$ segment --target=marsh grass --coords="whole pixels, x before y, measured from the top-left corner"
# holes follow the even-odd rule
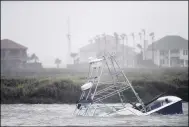
[[[70,72],[67,74],[62,72],[56,73],[56,69],[51,75],[44,75],[27,77],[21,78],[23,77],[1,77],[1,103],[35,103],[33,104],[40,103],[74,103],[78,100],[81,93],[80,86],[86,81],[87,73],[85,72]],[[144,100],[148,100],[158,94],[168,91],[172,95],[180,96],[183,100],[188,101],[188,70],[184,69],[136,69],[134,70],[124,70],[128,78],[133,85],[136,90],[139,94]],[[132,96],[132,94],[128,92],[123,93],[128,97]],[[108,101],[112,102],[116,102],[116,98],[113,98]]]

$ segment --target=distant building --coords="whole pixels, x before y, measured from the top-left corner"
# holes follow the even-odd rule
[[[85,63],[89,61],[89,57],[97,57],[103,55],[104,51],[111,53],[116,52],[116,41],[115,37],[110,35],[106,35],[106,37],[101,37],[97,40],[96,40],[92,43],[89,44],[81,48],[80,48],[78,56],[79,56],[79,63]],[[125,67],[134,67],[136,63],[136,52],[131,47],[124,45],[124,47],[121,39],[118,39],[117,42],[117,54],[116,58],[119,63],[120,61],[120,65],[122,65],[122,67],[124,63],[124,68]],[[123,61],[124,59],[124,62]]]
[[[12,70],[10,71],[21,69],[25,69],[34,70],[42,68],[42,64],[38,62],[30,62],[28,61],[27,50],[28,48],[11,40],[7,39],[3,39],[2,41],[1,39],[1,72],[3,72],[7,70]]]
[[[156,65],[164,67],[175,67],[177,66],[184,67],[188,66],[188,40],[185,39],[179,36],[166,36],[162,38],[161,39],[154,42],[152,46],[152,44],[148,46],[147,51],[146,58],[151,60],[154,59],[153,61]],[[154,58],[153,59],[153,54],[154,54]],[[152,51],[154,52],[152,55]]]
[[[22,68],[23,66],[27,61],[27,47],[26,47],[11,40],[7,39],[3,39],[2,41],[1,39],[1,69],[5,69],[18,68]]]

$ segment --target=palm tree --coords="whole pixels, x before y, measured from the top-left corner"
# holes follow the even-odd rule
[[[143,60],[145,60],[145,33],[146,35],[145,29],[142,29],[143,35],[144,36],[143,39],[144,37],[143,42]]]
[[[98,46],[98,53],[99,55],[101,51],[100,48],[100,35],[97,35],[95,38],[96,41]]]
[[[37,54],[33,53],[30,58],[30,60],[34,60],[35,62],[35,63],[40,59],[35,55]]]
[[[128,36],[126,34],[125,37],[126,46],[128,46]],[[126,58],[128,55],[128,50],[126,48]],[[126,62],[126,65],[128,65],[128,62]]]
[[[100,36],[98,34],[94,39],[97,44],[97,45],[98,50],[97,57],[100,52]]]
[[[128,39],[127,35],[125,35],[126,45],[128,45]]]
[[[152,40],[152,60],[154,63],[154,47],[153,43],[154,39],[154,32],[152,32],[148,35],[151,36]]]
[[[145,29],[142,29],[142,30],[144,37],[144,41],[145,39],[145,33],[146,35]]]
[[[57,66],[57,68],[59,68],[59,64],[61,64],[61,60],[57,58],[55,59],[55,63]]]
[[[124,60],[125,62],[124,58],[125,50],[124,52],[125,45],[124,44],[124,40],[126,36],[126,34],[122,34],[120,35],[122,40],[123,40],[123,69],[124,67]]]
[[[141,46],[142,40],[142,36],[141,32],[139,32],[140,42],[141,43],[137,44],[137,46],[141,51],[142,53],[142,44]]]
[[[139,33],[140,40],[140,44],[142,40],[142,35],[140,31]]]
[[[133,36],[133,40],[134,52],[135,50],[135,37],[134,33],[131,33],[132,38]],[[135,60],[133,58],[133,67],[135,64]]]
[[[104,54],[105,56],[106,48],[106,34],[104,34],[106,33],[102,34],[103,39],[104,37],[105,45],[104,50]]]
[[[140,33],[139,31],[140,42],[142,38],[142,36],[141,31]]]
[[[133,45],[135,51],[135,37],[134,33],[131,33],[131,35],[133,38]]]
[[[31,57],[29,55],[28,53],[26,57],[27,61],[30,61],[31,59]]]
[[[116,42],[116,55],[117,53],[118,41],[118,37],[119,35],[115,32],[114,31],[114,35]]]
[[[77,55],[77,53],[71,53],[71,55],[70,55],[72,58],[74,62],[75,65],[75,63],[74,59]]]

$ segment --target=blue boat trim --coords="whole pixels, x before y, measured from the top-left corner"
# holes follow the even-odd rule
[[[157,111],[156,113],[166,115],[167,115],[171,114],[169,115],[174,114],[183,114],[182,101],[179,101],[175,103],[164,108]]]

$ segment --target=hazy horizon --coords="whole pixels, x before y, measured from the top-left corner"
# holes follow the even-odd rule
[[[130,35],[133,31],[136,35],[144,28],[148,34],[154,31],[155,35],[155,40],[159,39],[167,35],[178,35],[188,40],[188,1],[160,1],[162,2],[154,1],[69,1],[71,2],[65,1],[3,1],[1,4],[1,39],[10,39],[27,47],[28,47],[28,53],[30,54],[34,53],[38,56],[44,67],[57,67],[54,63],[55,58],[61,59],[62,63],[60,67],[65,67],[68,43],[66,35],[68,30],[67,21],[68,15],[70,18],[70,27],[72,47],[72,52],[78,52],[79,48],[89,43],[88,40],[92,39],[94,36],[105,33],[113,35],[114,31],[120,34],[124,33]],[[132,40],[130,36],[128,40]],[[130,44],[132,46],[131,41]]]

